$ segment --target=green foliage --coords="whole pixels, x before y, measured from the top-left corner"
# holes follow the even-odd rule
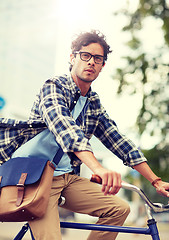
[[[130,34],[130,40],[126,44],[127,49],[128,47],[129,52],[128,56],[123,57],[126,63],[126,67],[122,69],[118,68],[114,77],[119,83],[118,89],[117,93],[137,94],[141,95],[141,107],[137,119],[136,124],[139,130],[140,138],[140,142],[144,133],[148,134],[151,136],[158,136],[159,142],[156,146],[152,146],[153,149],[145,150],[144,153],[148,160],[151,167],[156,173],[157,175],[161,176],[164,180],[169,181],[169,140],[168,142],[169,136],[169,64],[167,59],[166,61],[166,53],[169,52],[169,5],[167,5],[168,0],[140,0],[137,8],[133,13],[126,9],[119,12],[126,15],[128,19],[127,24],[122,30]],[[153,19],[155,24],[160,21],[161,31],[163,38],[163,44],[152,52],[146,52],[143,46],[147,36],[143,37],[141,34],[147,21],[150,17]],[[141,180],[145,188],[148,192],[150,187],[141,177]]]
[[[148,161],[148,163],[151,169],[152,169],[162,177],[164,181],[168,181],[169,179],[168,175],[169,171],[169,163],[168,159],[169,153],[169,148],[166,146],[161,146],[157,145],[151,149],[147,150],[142,150],[144,154]],[[141,187],[149,198],[154,202],[161,202],[165,204],[168,204],[168,200],[167,198],[157,194],[155,188],[153,188],[149,182],[142,176],[141,177],[141,174],[139,178],[142,186]],[[125,176],[125,180],[130,183],[135,185],[135,175],[131,173],[136,170],[133,170],[132,169],[130,173]],[[130,191],[126,191],[125,195],[127,196],[130,201],[132,196]],[[136,177],[137,179],[138,177],[138,176]]]
[[[162,146],[158,145],[149,150],[144,150],[143,152],[145,156],[148,160],[149,166],[160,176],[162,176],[162,179],[165,181],[169,181],[168,172],[169,174],[169,163],[168,159],[169,153],[169,149],[167,145],[166,146]],[[165,204],[169,203],[168,202],[168,199],[157,194],[154,188],[152,188],[151,184],[146,181],[143,177],[141,177],[141,181],[145,192],[146,192],[147,195],[151,196],[152,201],[157,202],[162,202]]]
[[[138,93],[142,95],[142,106],[139,115],[137,119],[137,124],[139,128],[141,135],[144,131],[148,131],[150,135],[156,134],[155,127],[161,129],[161,137],[165,142],[164,138],[169,134],[168,129],[168,124],[169,120],[168,116],[169,112],[169,93],[168,95],[169,87],[169,64],[164,61],[164,56],[169,49],[168,47],[169,41],[169,8],[165,0],[140,0],[137,10],[131,14],[126,10],[122,12],[127,15],[129,19],[129,25],[124,26],[123,30],[131,33],[131,38],[126,44],[130,50],[129,55],[124,57],[127,66],[123,69],[117,69],[115,77],[119,81],[118,94],[120,94],[125,91],[130,94],[134,94]],[[153,53],[149,53],[145,52],[142,48],[143,42],[138,36],[138,32],[142,30],[142,22],[149,16],[161,19],[162,23],[163,21],[162,27],[164,35],[164,45]]]

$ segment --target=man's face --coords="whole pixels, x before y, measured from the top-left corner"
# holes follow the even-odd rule
[[[74,77],[78,78],[78,80],[88,83],[90,83],[95,80],[98,76],[103,66],[103,63],[96,63],[97,61],[97,59],[93,57],[88,61],[81,60],[82,56],[80,58],[80,53],[83,52],[85,58],[85,53],[89,53],[93,55],[97,55],[104,56],[104,52],[103,48],[100,44],[96,43],[92,43],[87,46],[83,46],[78,53],[74,56],[74,54],[71,54],[71,64],[73,65],[71,73],[72,75],[72,77]]]

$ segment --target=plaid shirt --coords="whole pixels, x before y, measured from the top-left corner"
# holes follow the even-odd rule
[[[103,144],[118,157],[122,160],[124,164],[132,167],[146,160],[141,151],[137,149],[135,145],[128,139],[120,133],[114,121],[110,119],[100,102],[99,96],[90,89],[87,95],[89,103],[84,117],[81,113],[79,117],[80,122],[80,126],[77,125],[70,112],[70,106],[72,103],[77,92],[79,92],[79,89],[74,82],[71,77],[65,75],[63,76],[53,78],[46,81],[40,91],[35,101],[28,121],[20,121],[2,118],[0,120],[0,162],[1,164],[9,159],[14,151],[23,144],[45,129],[48,128],[54,135],[56,140],[60,145],[64,152],[71,153],[78,151],[92,151],[89,141],[93,135],[100,139]]]

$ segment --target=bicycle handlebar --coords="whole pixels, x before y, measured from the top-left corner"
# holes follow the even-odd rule
[[[143,191],[143,190],[134,185],[124,182],[122,182],[122,188],[125,189],[137,192],[145,203],[155,212],[162,212],[169,211],[169,204],[165,205],[161,203],[155,203],[151,202],[144,192]]]
[[[169,204],[165,205],[161,203],[152,203],[143,191],[143,190],[134,185],[128,183],[123,181],[122,184],[122,188],[125,189],[132,191],[134,191],[138,193],[142,199],[153,211],[157,213],[162,212],[169,211]],[[97,175],[93,174],[90,181],[95,182],[100,184],[102,183],[102,179]]]

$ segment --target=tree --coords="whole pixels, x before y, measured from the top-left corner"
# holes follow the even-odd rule
[[[116,71],[114,78],[119,81],[118,89],[117,93],[140,94],[141,98],[141,107],[136,121],[136,125],[139,129],[140,141],[141,142],[144,136],[148,134],[157,139],[155,145],[150,149],[142,150],[149,161],[149,163],[154,171],[165,180],[168,178],[167,173],[169,170],[169,97],[169,53],[169,2],[166,0],[139,0],[137,8],[132,13],[128,8],[117,13],[126,16],[128,22],[126,26],[124,26],[123,31],[129,33],[130,39],[125,43],[129,51],[128,56],[122,57],[125,59],[126,65],[124,69],[118,68]],[[152,22],[158,26],[159,26],[159,34],[161,37],[160,41],[161,45],[159,45],[150,51],[145,48],[145,44],[147,40],[152,34],[142,36],[147,23]],[[151,41],[154,43],[155,39]]]

